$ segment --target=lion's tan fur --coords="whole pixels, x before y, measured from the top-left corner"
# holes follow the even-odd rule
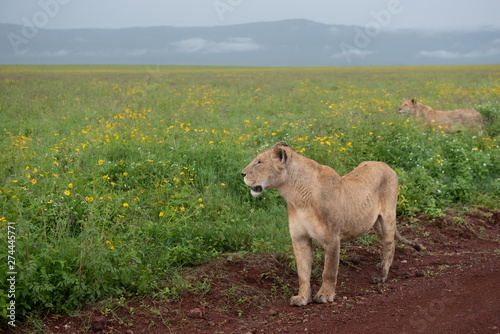
[[[355,170],[342,177],[330,167],[322,165],[295,152],[283,141],[273,147],[260,153],[242,172],[246,184],[252,187],[252,194],[257,197],[264,189],[275,188],[287,200],[290,232],[296,261],[299,280],[299,294],[291,298],[290,305],[303,306],[312,301],[310,279],[313,254],[311,240],[314,239],[322,243],[325,249],[325,264],[323,274],[323,284],[314,298],[315,302],[324,303],[334,301],[341,242],[358,237],[373,228],[382,241],[383,249],[381,262],[379,266],[380,275],[374,278],[374,282],[385,282],[393,259],[394,251],[394,238],[417,249],[423,248],[420,244],[401,238],[396,228],[396,207],[398,195],[398,176],[386,163],[370,161],[361,163]]]
[[[399,113],[402,114],[407,113],[412,116],[423,121],[430,126],[438,128],[440,126],[443,131],[448,132],[453,132],[463,128],[467,128],[475,132],[481,133],[484,127],[482,115],[477,111],[469,109],[462,109],[446,111],[436,110],[412,98],[413,99],[403,99],[403,103],[399,108]]]

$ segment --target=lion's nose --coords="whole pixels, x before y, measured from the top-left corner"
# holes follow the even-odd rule
[[[246,177],[246,173],[242,172],[241,175],[244,177]]]

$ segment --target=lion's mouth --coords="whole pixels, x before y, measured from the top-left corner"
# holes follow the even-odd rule
[[[259,192],[259,193],[263,191],[263,190],[262,186],[258,185],[260,186],[251,187],[251,190],[255,192]]]
[[[251,193],[253,196],[257,196],[261,194],[263,191],[263,187],[259,185],[260,186],[251,187]]]

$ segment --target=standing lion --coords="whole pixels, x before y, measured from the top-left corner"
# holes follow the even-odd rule
[[[405,239],[396,230],[396,209],[398,194],[398,176],[386,163],[370,161],[361,163],[355,170],[342,177],[333,169],[301,155],[293,150],[284,142],[278,142],[275,146],[260,153],[242,172],[245,184],[251,187],[251,195],[258,196],[266,189],[275,188],[287,201],[290,233],[297,266],[299,281],[299,293],[290,300],[290,305],[303,306],[313,301],[310,280],[313,258],[312,239],[319,241],[325,248],[325,261],[322,286],[313,299],[318,303],[334,302],[341,242],[351,240],[362,235],[372,227],[382,242],[382,259],[378,266],[380,273],[373,278],[373,282],[382,283],[387,280],[389,270],[392,264],[395,248],[395,238],[403,243],[414,247],[417,251],[424,249],[422,245]]]

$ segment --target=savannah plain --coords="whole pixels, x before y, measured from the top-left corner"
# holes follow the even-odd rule
[[[15,327],[2,324],[4,332],[234,333],[302,332],[323,333],[330,329],[379,332],[500,332],[500,312],[498,306],[500,191],[500,65],[470,66],[301,68],[258,68],[143,66],[0,66],[0,262],[7,264],[9,255],[15,258]],[[387,284],[369,284],[380,251],[378,240],[372,232],[342,247],[336,302],[324,305],[312,304],[302,309],[289,306],[287,301],[299,289],[287,223],[286,202],[273,190],[253,199],[240,171],[262,150],[284,140],[296,151],[345,175],[364,160],[382,160],[394,169],[399,176],[398,228],[403,236],[423,242],[429,250],[420,256],[407,246],[397,245],[395,260]],[[466,130],[446,134],[438,123],[428,126],[397,111],[404,98],[414,98],[439,110],[470,108],[482,113],[486,130],[480,134]],[[9,286],[7,270],[0,270],[0,319],[6,324]],[[316,245],[313,285],[321,280],[322,248]],[[14,243],[8,238],[9,228],[16,233]]]

